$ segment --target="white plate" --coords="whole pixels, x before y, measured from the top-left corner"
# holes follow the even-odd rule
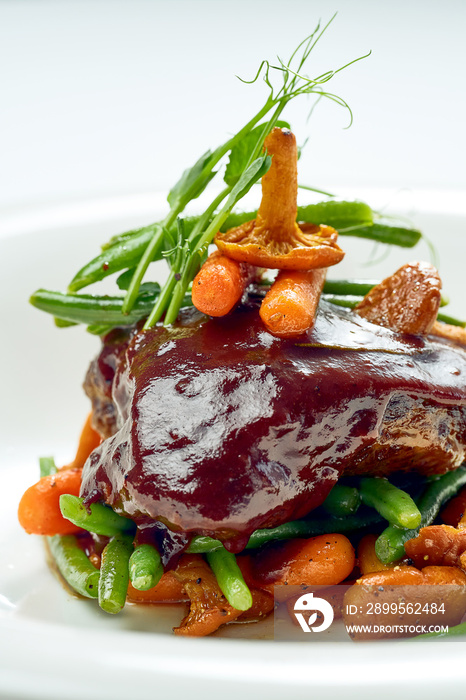
[[[41,539],[24,534],[15,520],[18,500],[26,487],[38,479],[37,455],[53,454],[60,464],[70,459],[89,404],[80,387],[88,362],[98,350],[99,341],[78,328],[56,330],[51,319],[28,306],[28,295],[39,286],[64,290],[72,274],[98,250],[98,245],[112,234],[159,218],[161,198],[119,198],[111,208],[108,200],[23,211],[3,219],[3,237],[0,241],[2,320],[1,366],[2,380],[0,463],[2,486],[0,490],[0,697],[71,700],[85,697],[117,700],[141,696],[180,697],[187,692],[191,698],[254,696],[273,698],[305,698],[313,688],[317,697],[389,698],[397,691],[413,698],[437,697],[441,693],[463,692],[466,676],[463,641],[453,644],[339,644],[311,645],[271,641],[273,630],[270,620],[256,627],[232,625],[220,636],[207,639],[176,639],[170,628],[180,620],[182,610],[172,607],[143,608],[129,605],[119,617],[105,616],[93,602],[79,600],[67,593],[46,566]],[[454,196],[411,194],[404,206],[414,212],[412,218],[439,248],[446,293],[452,297],[451,313],[461,314],[464,307],[464,262],[466,251],[466,211]],[[430,255],[423,242],[416,251],[392,250],[388,259],[372,267],[365,267],[371,246],[366,242],[344,240],[349,255],[337,274],[378,277],[392,271],[404,261]],[[376,207],[383,199],[379,193],[365,192],[361,197]],[[439,201],[453,201],[456,211],[441,213]]]

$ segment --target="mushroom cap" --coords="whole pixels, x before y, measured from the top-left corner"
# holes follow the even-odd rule
[[[292,231],[287,231],[283,237],[277,238],[276,232],[272,235],[267,226],[258,217],[224,233],[218,233],[215,239],[215,243],[220,251],[232,259],[265,268],[289,270],[306,270],[331,266],[340,262],[344,256],[344,252],[337,244],[338,232],[331,227],[326,225],[304,224],[300,226],[295,223]]]

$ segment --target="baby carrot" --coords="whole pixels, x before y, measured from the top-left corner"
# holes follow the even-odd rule
[[[235,261],[218,251],[214,251],[205,262],[193,281],[192,290],[192,300],[195,307],[201,312],[214,317],[221,317],[230,312],[240,300],[246,288],[253,280],[256,274],[256,267]]]
[[[182,583],[177,579],[172,571],[167,571],[162,574],[160,581],[151,589],[142,591],[135,588],[130,581],[129,583],[127,597],[130,602],[143,603],[151,603],[168,602],[166,603],[183,602],[188,600],[188,596],[184,592]]]
[[[466,513],[466,487],[463,487],[454,498],[450,500],[440,514],[442,521],[446,524],[454,527],[458,527],[463,518]]]
[[[325,280],[326,268],[306,271],[281,271],[263,300],[260,310],[260,316],[269,332],[278,337],[287,338],[297,337],[308,330],[312,325],[315,315]]]
[[[453,325],[448,323],[436,321],[430,331],[431,334],[438,336],[459,344],[466,345],[466,328],[457,325]]]
[[[377,539],[377,535],[373,534],[367,534],[360,540],[357,551],[359,567],[362,575],[387,570],[394,567],[396,564],[385,564],[378,559],[375,549],[375,543]]]
[[[80,437],[76,455],[72,463],[67,466],[71,467],[82,468],[91,452],[101,443],[101,436],[96,432],[92,426],[92,413],[90,413],[87,418],[82,430]]]
[[[61,494],[79,495],[82,470],[72,468],[60,470],[56,473],[42,478],[25,492],[18,507],[18,518],[21,525],[28,533],[48,536],[73,534],[82,530],[63,517],[60,510],[59,501]]]
[[[273,592],[273,587],[283,585],[334,585],[340,583],[350,575],[354,567],[355,561],[354,550],[349,540],[343,535],[336,533],[307,539],[291,540],[268,547],[251,557],[251,572],[254,586]]]

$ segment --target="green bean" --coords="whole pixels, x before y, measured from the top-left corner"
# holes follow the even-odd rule
[[[235,555],[229,552],[223,547],[219,549],[206,554],[207,560],[217,580],[219,587],[232,607],[238,610],[244,611],[249,609],[252,605],[252,595],[244,579],[240,569],[236,561]]]
[[[374,222],[372,225],[338,229],[339,234],[363,238],[373,240],[384,244],[410,248],[415,246],[422,237],[422,233],[416,229],[390,225]]]
[[[307,223],[326,224],[334,227],[343,235],[347,235],[367,238],[389,244],[407,247],[413,247],[418,241],[421,234],[417,230],[373,222],[373,213],[370,207],[362,202],[335,201],[331,200],[309,205],[298,207],[298,220]],[[135,267],[141,258],[161,223],[156,223],[112,237],[109,242],[102,246],[102,252],[78,271],[69,285],[69,291],[74,292],[117,272]],[[225,231],[256,217],[257,211],[231,213],[220,229]],[[151,260],[162,259],[167,236],[161,236]],[[189,236],[200,217],[184,217],[185,236]],[[176,240],[176,226],[172,225],[166,233],[169,240]]]
[[[326,293],[326,288],[324,285],[324,292],[321,297],[326,301],[335,305],[350,308],[354,308],[363,300],[364,296],[362,296],[351,294],[346,294]],[[461,321],[450,316],[439,313],[437,317],[439,321],[459,326],[466,327],[466,322]],[[441,307],[443,304],[443,297],[441,297]]]
[[[448,627],[448,632],[432,632],[423,634],[410,638],[405,641],[427,641],[431,639],[447,638],[466,635],[466,621],[455,626]]]
[[[459,326],[465,328],[466,328],[466,321],[460,320],[455,317],[441,313],[439,313],[437,317],[438,321],[452,325]]]
[[[63,516],[77,526],[99,535],[111,537],[120,533],[131,532],[135,530],[135,523],[131,520],[120,515],[114,512],[109,506],[98,503],[93,503],[87,508],[83,503],[83,499],[69,494],[62,494],[60,497],[60,509]]]
[[[403,247],[414,247],[419,241],[422,236],[421,232],[417,229],[391,225],[386,223],[373,222],[371,210],[364,204],[360,202],[340,202],[330,201],[298,208],[297,220],[306,223],[324,223],[337,229],[340,234],[374,240],[381,243]],[[232,214],[227,220],[221,230],[226,230],[239,225],[251,219],[255,218],[256,212],[246,212],[239,214]],[[323,212],[324,206],[329,210],[327,216]],[[368,209],[370,213],[370,219],[366,215]],[[329,211],[333,206],[334,212]]]
[[[98,594],[99,606],[107,613],[115,614],[121,611],[125,604],[129,581],[129,562],[131,554],[133,550],[132,537],[127,535],[120,534],[112,538],[103,550],[102,557],[98,590]]]
[[[114,326],[106,324],[95,324],[87,326],[87,332],[93,335],[103,336],[110,332],[114,327]]]
[[[368,506],[373,508],[383,516],[390,524],[403,528],[415,528],[419,526],[421,522],[421,513],[413,500],[409,494],[393,485],[386,478],[362,478],[360,485],[360,492],[363,503]]]
[[[297,220],[308,223],[325,224],[333,227],[338,230],[355,226],[368,225],[372,225],[373,221],[373,213],[370,207],[365,203],[358,201],[351,202],[330,200],[304,206],[298,207]]]
[[[319,203],[298,207],[298,220],[308,223],[323,223],[338,228],[373,223],[373,216],[371,208],[363,202],[331,201],[325,201]],[[101,249],[105,252],[122,245],[130,245],[134,242],[135,246],[147,245],[158,223],[149,226],[113,236]],[[230,213],[220,230],[225,231],[257,217],[257,210],[252,211]],[[185,231],[189,235],[199,220],[198,216],[183,218]],[[172,236],[177,232],[174,224],[169,231]]]
[[[40,474],[40,478],[54,474],[58,471],[53,457],[42,457],[39,460]]]
[[[112,236],[109,241],[101,245],[101,249],[103,253],[113,248],[116,248],[121,245],[130,245],[137,249],[148,244],[161,222],[154,222],[153,224]]]
[[[257,530],[253,532],[245,549],[254,549],[274,540],[284,540],[298,538],[306,538],[324,534],[350,532],[356,531],[379,525],[383,520],[377,512],[371,510],[361,514],[353,514],[341,518],[335,517],[306,519],[287,522],[274,528]],[[193,538],[186,551],[190,553],[204,553],[220,549],[223,545],[220,541],[209,537],[199,536]]]
[[[372,224],[373,220],[373,216],[371,208],[366,204],[362,202],[332,201],[325,201],[318,203],[298,207],[297,216],[297,220],[304,223],[325,224],[332,226],[337,229]],[[257,211],[250,211],[248,212],[235,212],[231,213],[221,228],[221,231],[226,231],[231,228],[238,226],[248,221],[256,218]]]
[[[30,297],[30,303],[37,308],[65,320],[88,325],[102,325],[121,326],[132,325],[149,314],[157,297],[153,295],[145,293],[139,296],[131,312],[127,315],[123,315],[122,311],[123,297],[68,294],[40,289]]]
[[[375,286],[380,283],[380,280],[347,279],[346,279],[327,279],[324,284],[323,293],[328,294],[342,296],[351,296],[364,297]]]
[[[154,224],[144,227],[115,235],[106,243],[101,246],[102,251],[106,251],[119,245],[130,243],[139,239],[140,242],[146,245],[151,239],[154,232],[161,222],[156,222]],[[189,235],[199,220],[200,216],[188,216],[183,217],[183,221],[186,235]],[[177,226],[176,221],[168,230],[169,237],[176,239]]]
[[[64,319],[55,316],[54,320],[55,326],[59,328],[63,328],[72,327],[78,325],[74,322],[68,321]]]
[[[418,500],[417,505],[421,514],[421,522],[419,527],[411,529],[402,529],[391,525],[384,530],[377,540],[375,547],[378,558],[384,563],[389,563],[401,558],[405,554],[404,543],[417,536],[420,528],[425,527],[433,522],[444,502],[453,497],[456,493],[466,482],[466,467],[461,467],[429,481],[425,489]]]
[[[70,586],[74,590],[81,595],[90,598],[97,598],[98,594],[99,576],[100,578],[99,570],[95,568],[89,560],[84,551],[78,546],[76,537],[71,535],[62,536],[56,535],[47,538],[49,549],[60,573]]]
[[[69,292],[75,292],[88,285],[101,280],[110,275],[124,269],[133,267],[135,261],[142,256],[148,244],[152,239],[158,228],[160,228],[159,224],[153,224],[139,230],[138,235],[130,236],[123,241],[108,248],[102,253],[94,258],[77,272],[69,285]],[[161,235],[159,242],[153,253],[152,260],[162,259],[163,235]]]
[[[161,222],[157,222],[148,226],[115,236],[107,243],[102,246],[102,253],[94,258],[76,273],[69,286],[69,292],[75,292],[84,287],[101,280],[110,275],[125,269],[135,268],[157,230],[161,227]],[[160,238],[152,256],[152,261],[163,259],[164,248],[173,248],[172,244],[167,244],[167,238],[176,242],[177,224],[173,224]],[[200,217],[183,217],[185,235],[188,237]]]
[[[186,550],[186,553],[192,554],[196,554],[212,552],[221,549],[223,546],[221,541],[207,536],[194,536]]]
[[[361,497],[357,488],[339,484],[336,484],[332,489],[322,505],[325,510],[331,515],[338,517],[343,517],[347,515],[355,513],[358,509],[361,502]]]
[[[154,587],[159,581],[163,573],[163,568],[160,555],[156,548],[149,544],[143,544],[136,547],[131,555],[129,564],[130,578],[133,586],[138,590],[148,590]]]
[[[364,297],[360,296],[349,295],[323,294],[322,297],[323,300],[338,306],[340,306],[353,309]]]
[[[335,517],[306,519],[288,522],[275,528],[267,529],[257,530],[252,534],[248,543],[247,548],[256,548],[271,540],[276,540],[299,538],[306,538],[324,534],[349,532],[356,531],[379,524],[382,520],[379,514],[373,511],[361,513],[357,513],[340,518]]]
[[[344,306],[350,306],[355,305],[378,284],[380,284],[380,280],[345,279],[334,280],[330,279],[325,281],[323,290],[323,294],[328,297],[328,301]],[[449,299],[442,294],[440,304],[441,307],[448,305]],[[464,323],[455,319],[457,325]],[[351,303],[345,303],[346,300]]]

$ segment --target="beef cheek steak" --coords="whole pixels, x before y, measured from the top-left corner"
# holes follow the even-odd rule
[[[91,455],[84,468],[81,494],[89,501],[101,499],[142,525],[155,519],[175,532],[210,535],[222,539],[231,551],[240,551],[252,531],[304,516],[322,502],[341,475],[369,474],[382,476],[401,470],[434,474],[458,467],[464,461],[466,448],[466,349],[431,337],[401,335],[368,322],[349,311],[321,302],[314,327],[299,340],[281,340],[267,333],[259,321],[258,302],[253,297],[225,319],[210,319],[193,309],[183,310],[177,323],[169,328],[158,326],[144,332],[114,331],[105,339],[101,353],[89,369],[85,387],[92,400],[96,425],[106,439]]]

